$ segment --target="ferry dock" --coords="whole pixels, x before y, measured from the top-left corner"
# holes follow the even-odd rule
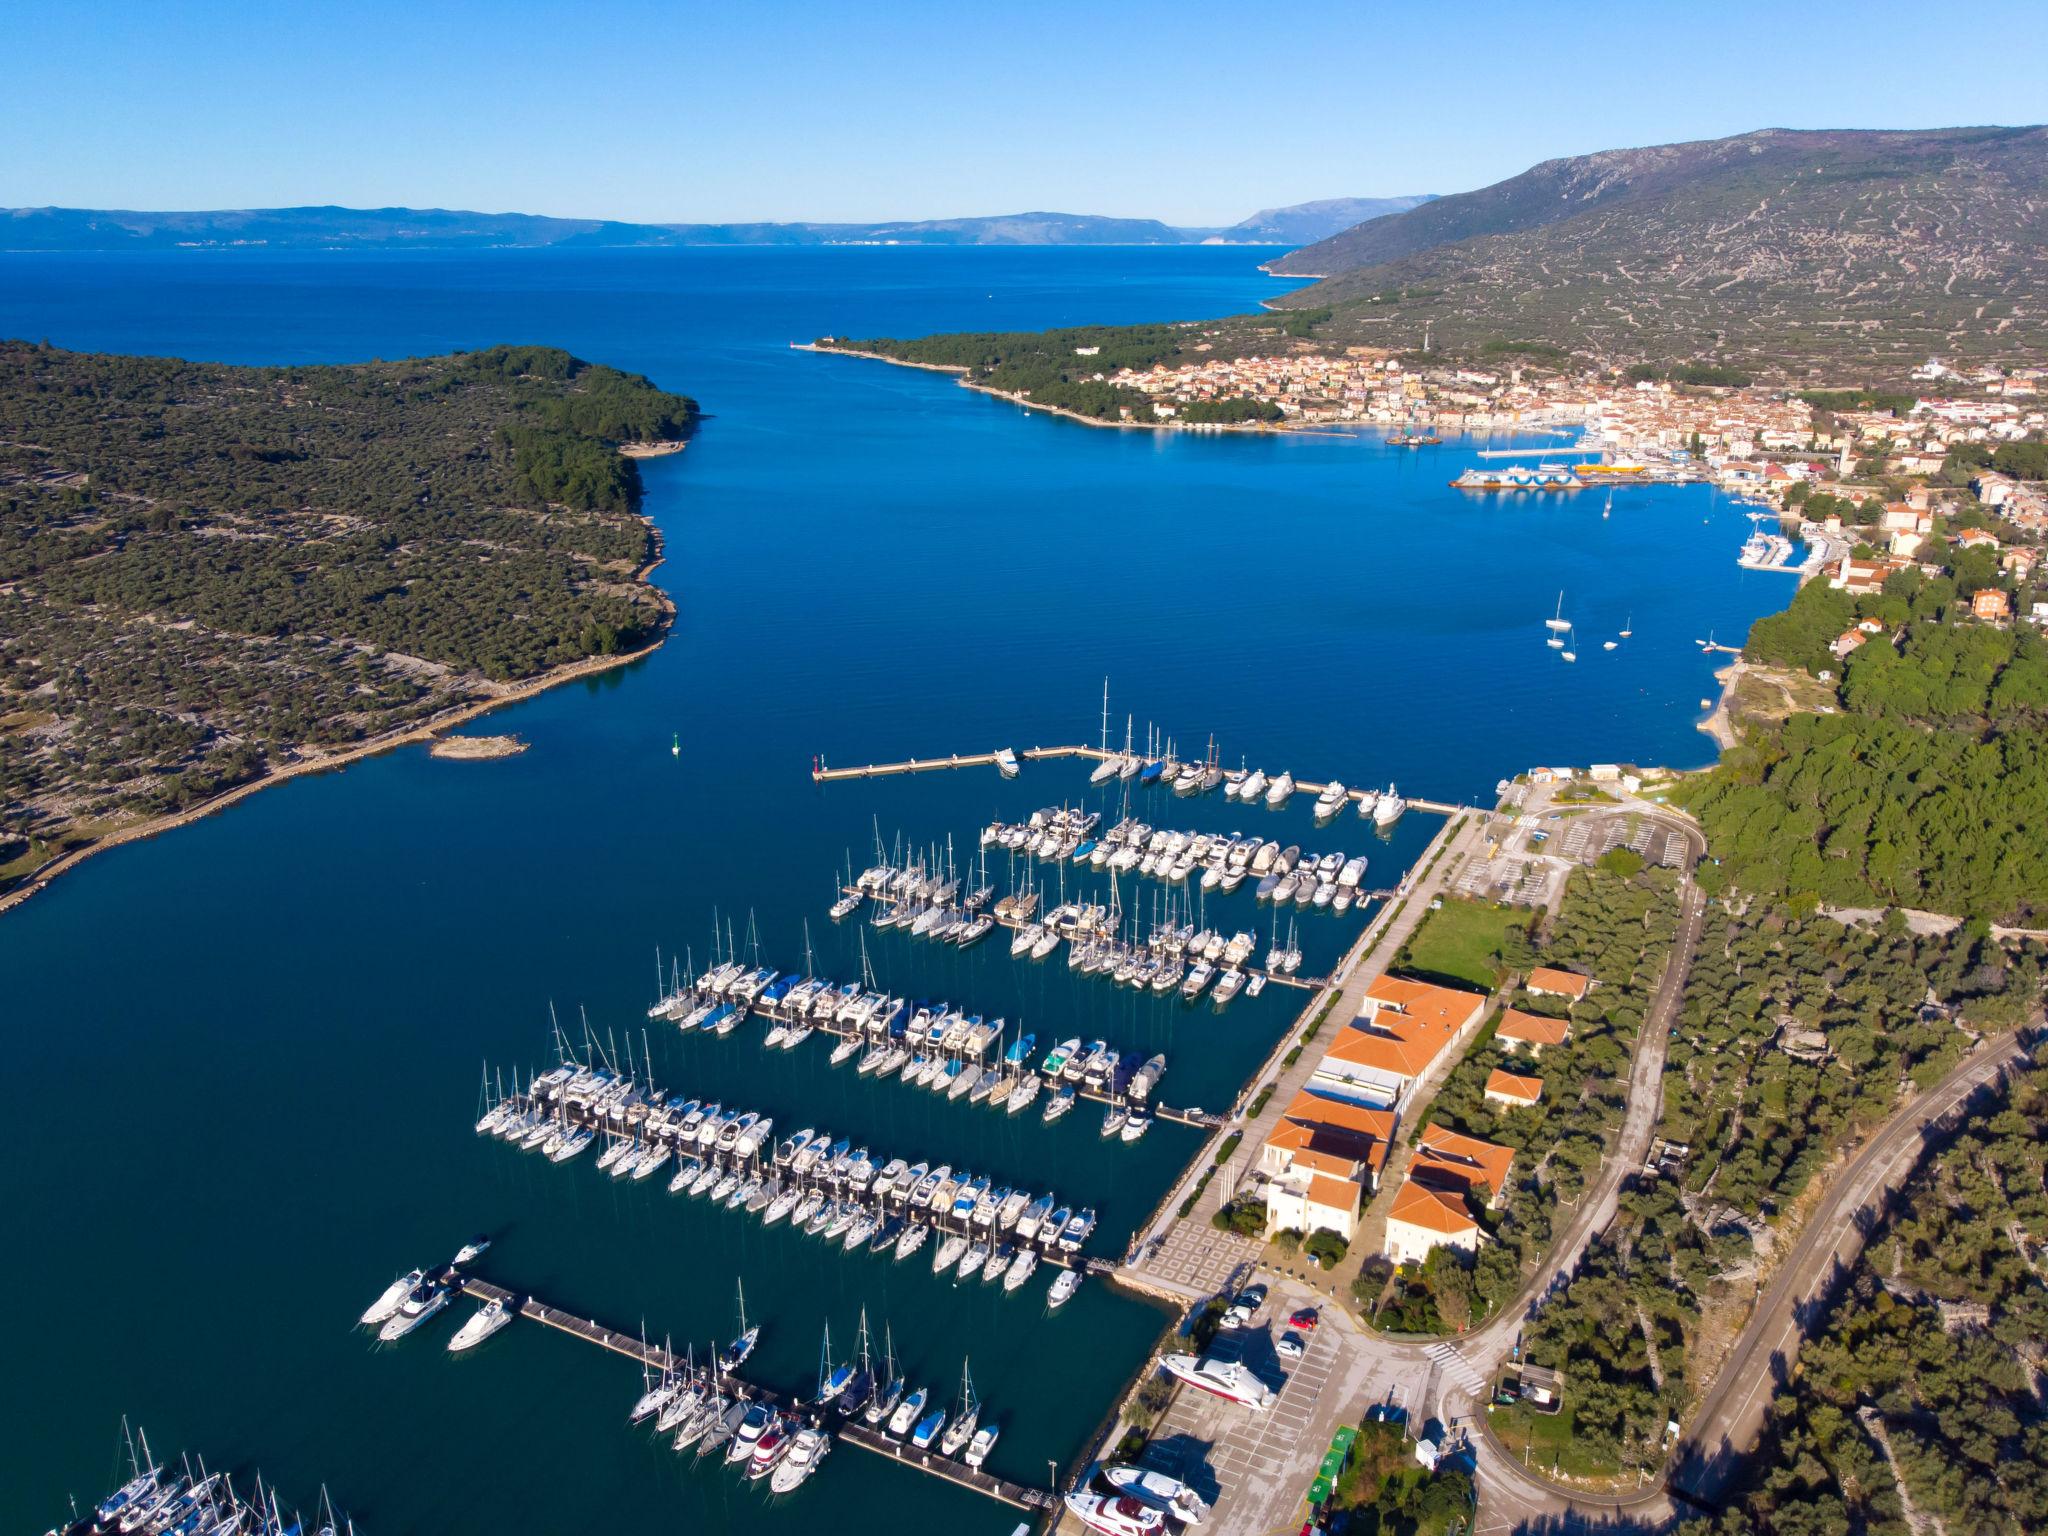
[[[681,1374],[686,1368],[684,1360],[665,1347],[647,1342],[639,1335],[612,1328],[451,1268],[442,1277],[450,1290],[483,1302],[516,1303],[519,1315],[667,1375]],[[834,1438],[1021,1510],[1037,1513],[1056,1509],[1059,1499],[1050,1490],[1022,1485],[995,1476],[933,1449],[921,1450],[868,1425],[845,1421],[834,1430]],[[789,1413],[801,1406],[795,1399],[727,1372],[722,1377],[726,1389],[735,1397]]]

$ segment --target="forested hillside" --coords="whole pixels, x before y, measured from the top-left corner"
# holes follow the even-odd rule
[[[1755,725],[1690,796],[1722,863],[1702,871],[1703,882],[1848,906],[1898,905],[2013,922],[2048,913],[2048,639],[2027,625],[2007,629],[1950,620],[1971,583],[1962,577],[1924,581],[1916,570],[1895,576],[1883,594],[1858,599],[1814,581],[1803,587],[1787,612],[1756,623],[1746,653],[1754,661],[1842,672],[1835,714],[1797,714],[1780,726]],[[1883,627],[1840,664],[1827,645],[1861,617]]]
[[[1871,1239],[1820,1336],[1802,1348],[1791,1383],[1774,1399],[1771,1423],[1746,1488],[1718,1521],[1689,1522],[1680,1536],[1919,1536],[1939,1530],[1961,1536],[2022,1536],[2048,1529],[2048,1421],[2040,1383],[2048,1337],[2048,1295],[2043,1254],[2048,1228],[2048,1069],[2033,1064],[1969,1117],[1945,1148],[1914,1175],[1895,1217]]]
[[[620,443],[685,438],[697,408],[641,379],[538,347],[339,367],[255,368],[73,353],[23,343],[0,343],[0,886],[127,822],[188,807],[229,786],[422,720],[564,664],[642,646],[667,623],[666,601],[639,576],[652,551],[636,467]]]

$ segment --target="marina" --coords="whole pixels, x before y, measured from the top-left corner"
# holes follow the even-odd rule
[[[757,1479],[773,1474],[776,1460],[767,1460],[757,1447],[768,1422],[801,1421],[806,1427],[1024,1511],[1042,1511],[1055,1506],[1053,1493],[1002,1479],[941,1448],[906,1444],[903,1437],[854,1421],[854,1415],[871,1406],[874,1395],[901,1384],[879,1379],[871,1369],[853,1372],[836,1384],[826,1376],[817,1397],[806,1399],[750,1382],[721,1360],[703,1366],[663,1345],[515,1292],[450,1265],[427,1277],[426,1283],[490,1307],[498,1307],[638,1364],[648,1385],[628,1422],[654,1419],[658,1432],[676,1431],[678,1451],[711,1440],[700,1455],[719,1449],[718,1433],[736,1446],[747,1433],[747,1409],[764,1409],[763,1431],[756,1431],[756,1449],[744,1470]],[[992,1430],[981,1443],[983,1456],[996,1437]],[[774,1488],[775,1493],[794,1491],[796,1482]]]
[[[812,1127],[773,1141],[774,1121],[754,1112],[665,1095],[607,1067],[577,1063],[564,1052],[563,1064],[487,1104],[475,1127],[477,1134],[496,1138],[560,1163],[576,1160],[602,1141],[595,1165],[613,1178],[645,1179],[668,1170],[667,1191],[759,1215],[767,1226],[783,1221],[829,1244],[905,1260],[930,1243],[935,1275],[956,1268],[961,1280],[978,1277],[1014,1293],[1041,1264],[1062,1269],[1085,1265],[1080,1253],[1097,1226],[1096,1212],[941,1163],[887,1159]]]
[[[143,1433],[130,1434],[125,1422],[122,1429],[123,1481],[84,1512],[74,1507],[71,1521],[53,1528],[49,1536],[264,1536],[354,1536],[355,1528],[349,1516],[337,1512],[323,1487],[311,1525],[297,1511],[287,1511],[275,1486],[266,1486],[260,1471],[249,1478],[246,1492],[237,1490],[231,1474],[209,1470],[203,1457],[180,1456],[173,1464],[158,1464]]]
[[[996,765],[1007,754],[1028,762],[1081,758],[1097,763],[1093,783],[1112,777],[1137,778],[1144,787],[1177,787],[1188,765],[1168,753],[1152,756],[1083,745],[1026,748],[1011,755],[1010,749],[937,758],[883,762],[850,767],[830,767],[822,756],[813,757],[810,773],[814,782],[835,782]],[[1318,798],[1334,789],[1355,807],[1364,805],[1369,816],[1376,809],[1375,790],[1348,789],[1341,783],[1293,779],[1287,777],[1292,790]],[[1269,792],[1272,782],[1260,770],[1222,772],[1201,791],[1224,786],[1227,798],[1240,798],[1230,793],[1232,787],[1241,791],[1246,781],[1256,777],[1260,791]],[[1450,817],[1473,808],[1456,803],[1406,796],[1397,798],[1402,807]],[[1282,809],[1288,797],[1263,799],[1269,809]]]
[[[678,1528],[786,1536],[827,1516],[842,1536],[942,1525],[961,1536],[1009,1536],[1014,1509],[839,1446],[816,1498],[736,1499],[729,1480],[676,1475],[670,1451],[618,1433],[625,1366],[520,1320],[460,1357],[441,1348],[479,1302],[451,1306],[399,1347],[370,1348],[343,1327],[391,1277],[385,1261],[482,1227],[499,1234],[486,1271],[607,1322],[730,1314],[735,1269],[767,1317],[844,1313],[881,1283],[915,1289],[937,1376],[971,1350],[977,1380],[1014,1415],[1000,1466],[1025,1482],[1067,1470],[1160,1333],[1154,1307],[1092,1274],[1059,1311],[1041,1313],[1046,1273],[1020,1299],[838,1257],[664,1189],[676,1159],[644,1181],[593,1175],[601,1137],[566,1171],[471,1133],[479,1060],[551,1064],[536,1000],[568,997],[621,1024],[649,1006],[648,955],[716,901],[758,907],[764,961],[799,961],[808,917],[822,975],[858,979],[861,934],[891,995],[940,997],[1037,1032],[1036,1057],[1072,1036],[1171,1061],[1152,1098],[1227,1109],[1311,997],[1292,988],[1191,1009],[998,951],[1012,927],[965,951],[857,920],[823,928],[829,865],[882,824],[952,829],[964,855],[978,827],[1083,796],[1096,758],[1034,761],[1021,748],[1087,739],[1105,665],[1143,688],[1147,714],[1192,723],[1277,770],[1472,802],[1514,762],[1708,761],[1692,707],[1714,665],[1689,643],[1783,606],[1781,580],[1735,567],[1749,524],[1708,486],[1661,492],[1605,523],[1585,497],[1472,498],[1444,488],[1480,438],[1383,454],[1339,437],[1181,439],[1163,448],[1037,416],[901,369],[865,388],[853,362],[781,354],[786,335],[1032,327],[1224,312],[1276,289],[1238,250],[542,252],[461,254],[132,253],[113,278],[61,282],[14,256],[13,333],[71,346],[272,364],[403,356],[504,337],[575,336],[579,351],[697,395],[717,417],[691,451],[637,466],[667,559],[654,575],[685,617],[668,645],[601,682],[556,689],[491,717],[530,750],[492,765],[449,765],[407,748],[259,792],[224,813],[92,859],[0,926],[11,996],[42,1070],[69,1091],[21,1096],[20,1145],[63,1152],[63,1178],[31,1169],[16,1198],[18,1331],[9,1362],[19,1416],[2,1477],[24,1530],[54,1524],[68,1494],[109,1487],[108,1431],[126,1408],[181,1415],[176,1443],[229,1454],[310,1494],[322,1478],[379,1525],[449,1532]],[[660,1082],[833,1130],[907,1156],[944,1155],[1099,1207],[1095,1254],[1119,1251],[1203,1139],[1156,1125],[1139,1144],[1104,1144],[1085,1100],[1059,1124],[977,1112],[828,1064],[830,1039],[782,1052],[750,1021],[723,1039],[650,1024]],[[148,1287],[165,1317],[216,1318],[236,1232],[279,1212],[318,1254],[283,1287],[241,1287],[235,1336],[261,1337],[270,1369],[181,1329],[130,1326],[134,1273],[79,1263],[153,1175],[180,1197],[152,1234]],[[1382,845],[1351,820],[1315,835],[1303,786],[1275,813],[1131,778],[1132,812],[1161,827],[1243,831],[1370,856],[1369,885],[1395,887],[1434,827],[1415,804]],[[1563,588],[1589,637],[1642,613],[1624,663],[1573,668],[1501,636]],[[813,785],[802,770],[820,744],[852,764],[1014,744],[1020,778],[996,765]],[[1104,533],[1101,502],[1156,530],[1144,576],[1106,589],[1073,581],[1074,553]],[[1227,576],[1245,593],[1284,597],[1286,655],[1224,634],[1189,603]],[[232,1124],[167,1132],[165,1089],[199,1062]],[[766,1336],[748,1374],[798,1387],[819,1351],[809,1338]],[[1350,918],[1299,921],[1303,979],[1334,971]],[[720,573],[817,569],[835,576],[795,604]],[[1270,932],[1245,887],[1205,925]],[[1446,553],[1507,537],[1518,547],[1442,580]],[[1254,473],[1277,537],[1248,536],[1243,486]],[[93,1098],[95,1135],[74,1134],[78,1094]],[[1020,634],[1055,640],[1020,667]]]
[[[815,1033],[832,1040],[831,1065],[853,1067],[855,1074],[927,1089],[939,1096],[1015,1116],[1031,1108],[1046,1085],[1057,1090],[1040,1115],[1050,1120],[1062,1081],[1080,1099],[1111,1106],[1123,1141],[1136,1141],[1151,1118],[1202,1128],[1216,1123],[1212,1114],[1150,1102],[1168,1066],[1164,1053],[1128,1055],[1098,1040],[1085,1058],[1068,1051],[1054,1065],[1052,1050],[1038,1056],[1039,1036],[1018,1024],[1013,1038],[1008,1024],[951,1004],[893,996],[868,975],[863,983],[844,983],[728,961],[667,992],[648,1011],[649,1018],[674,1023],[681,1033],[728,1034],[751,1018],[763,1023],[762,1048],[793,1050]]]

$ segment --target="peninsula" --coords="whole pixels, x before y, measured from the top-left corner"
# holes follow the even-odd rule
[[[0,342],[0,904],[20,896],[92,851],[198,816],[261,785],[416,739],[565,679],[615,665],[661,642],[674,609],[648,577],[659,556],[633,453],[687,440],[698,418],[695,402],[634,376],[535,346],[344,366],[260,368],[81,353]]]

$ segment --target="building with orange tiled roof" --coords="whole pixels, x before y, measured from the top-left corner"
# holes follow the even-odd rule
[[[1454,1183],[1468,1190],[1484,1187],[1489,1193],[1489,1203],[1496,1202],[1506,1185],[1514,1156],[1514,1149],[1431,1125],[1423,1130],[1408,1176],[1434,1183]]]
[[[1487,1238],[1470,1210],[1474,1192],[1485,1190],[1489,1201],[1497,1199],[1507,1180],[1514,1156],[1513,1149],[1432,1126],[1424,1130],[1414,1160],[1389,1212],[1384,1250],[1396,1263],[1421,1262],[1433,1247],[1449,1245],[1471,1253]]]
[[[1367,987],[1356,1022],[1341,1031],[1315,1072],[1313,1081],[1320,1090],[1380,1107],[1398,1107],[1409,1086],[1482,1017],[1488,1002],[1486,995],[1383,974]]]
[[[1495,1068],[1490,1074],[1484,1086],[1484,1097],[1511,1108],[1535,1106],[1540,1100],[1543,1088],[1542,1079],[1514,1074]]]
[[[1397,1264],[1422,1262],[1435,1246],[1452,1246],[1467,1252],[1475,1252],[1484,1234],[1468,1210],[1461,1194],[1454,1190],[1443,1190],[1410,1180],[1403,1183],[1389,1212],[1384,1251]]]
[[[1593,979],[1581,974],[1549,967],[1538,966],[1531,971],[1525,984],[1528,991],[1541,995],[1554,995],[1566,997],[1575,1002],[1583,999],[1591,988]]]
[[[1377,1188],[1395,1129],[1393,1112],[1325,1097],[1304,1089],[1295,1097],[1260,1150],[1256,1168],[1266,1176],[1267,1232],[1295,1229],[1306,1234],[1327,1227],[1348,1241],[1354,1236],[1359,1212],[1368,1194]]]
[[[1505,1051],[1525,1050],[1532,1056],[1539,1056],[1544,1048],[1560,1044],[1570,1036],[1570,1020],[1528,1013],[1513,1007],[1503,1011],[1494,1036]]]

